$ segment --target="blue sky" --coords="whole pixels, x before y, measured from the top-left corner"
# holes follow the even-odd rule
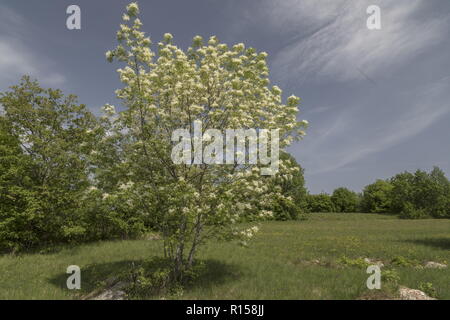
[[[311,122],[305,139],[294,145],[289,150],[305,169],[307,185],[311,192],[330,192],[336,187],[345,186],[357,191],[378,178],[387,178],[403,170],[430,169],[437,164],[450,176],[450,2],[446,0],[246,0],[190,0],[139,1],[144,29],[155,42],[159,42],[165,32],[173,33],[176,44],[183,48],[190,45],[192,37],[198,34],[206,37],[217,35],[220,40],[229,44],[242,42],[259,50],[268,52],[272,83],[282,87],[285,96],[293,94],[302,97],[300,118]],[[0,91],[17,82],[22,74],[30,74],[44,85],[63,89],[65,93],[73,93],[95,113],[106,103],[118,104],[113,91],[121,86],[116,73],[118,65],[106,63],[104,52],[115,47],[115,34],[128,1],[90,0],[42,0],[38,1],[0,0]],[[75,3],[81,7],[81,30],[67,30],[66,25],[66,7]],[[366,26],[366,8],[371,4],[380,5],[382,30],[368,30]]]

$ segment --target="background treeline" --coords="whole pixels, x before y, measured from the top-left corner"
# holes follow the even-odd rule
[[[147,208],[154,195],[150,192],[136,196],[129,184],[123,182],[133,169],[122,166],[124,153],[134,152],[128,146],[125,136],[111,131],[110,117],[96,117],[72,95],[64,96],[60,90],[42,89],[37,82],[24,77],[21,83],[0,95],[0,104],[4,110],[0,114],[0,251],[12,251],[50,246],[54,244],[136,237],[152,229],[163,210],[159,208]],[[338,188],[331,194],[309,194],[305,186],[304,171],[292,156],[281,152],[281,159],[290,161],[297,169],[290,179],[268,179],[271,188],[280,188],[284,196],[272,202],[274,207],[266,208],[273,212],[272,219],[281,220],[305,219],[308,212],[366,212],[399,214],[403,218],[450,218],[450,182],[437,166],[429,173],[419,170],[414,173],[405,172],[386,180],[379,180],[365,187],[361,195],[345,188]]]
[[[450,182],[441,169],[435,166],[429,173],[418,169],[415,173],[405,172],[398,174],[391,178],[386,180],[378,180],[374,183],[366,186],[361,194],[356,193],[345,188],[338,188],[330,195],[325,193],[313,195],[310,194],[306,196],[306,206],[305,210],[309,212],[355,212],[384,213],[397,214],[404,218],[418,219],[419,218],[450,218]]]
[[[425,218],[429,217],[440,218],[450,218],[450,182],[440,168],[434,167],[432,171],[428,173],[419,169],[415,173],[405,172],[396,175],[387,181],[379,180],[364,188],[362,207],[366,212],[389,213],[396,213],[405,218]]]

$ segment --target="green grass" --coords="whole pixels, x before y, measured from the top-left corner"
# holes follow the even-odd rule
[[[427,261],[450,262],[450,220],[400,220],[390,216],[367,214],[331,214],[313,214],[308,221],[268,222],[261,224],[261,231],[248,248],[242,248],[233,243],[211,243],[202,249],[199,258],[206,262],[207,269],[194,284],[184,290],[182,294],[165,298],[200,299],[355,299],[369,293],[365,283],[368,276],[364,267],[339,265],[343,257],[350,259],[366,257],[387,261],[407,261],[415,264]],[[100,282],[128,268],[132,262],[137,263],[161,254],[161,242],[153,240],[101,242],[63,249],[55,253],[41,254],[27,254],[16,256],[5,255],[0,257],[0,299],[73,299],[98,287]],[[397,266],[390,265],[388,269],[394,269],[400,279],[398,284],[417,289],[422,283],[431,283],[439,299],[450,299],[450,269],[418,269],[411,266]],[[82,284],[81,294],[65,288],[67,266],[73,264],[81,266]],[[321,263],[310,263],[317,258]]]

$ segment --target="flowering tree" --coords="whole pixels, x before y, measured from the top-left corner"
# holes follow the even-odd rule
[[[238,239],[244,244],[258,231],[256,226],[241,230],[238,223],[246,217],[263,218],[270,217],[271,198],[279,197],[280,189],[269,190],[267,181],[270,177],[261,175],[261,164],[177,164],[172,160],[173,134],[177,129],[186,128],[192,132],[195,121],[202,121],[202,133],[212,128],[216,134],[224,134],[227,129],[278,129],[280,140],[279,145],[281,150],[303,135],[307,121],[297,121],[299,98],[294,96],[289,97],[286,104],[282,103],[282,91],[276,86],[269,86],[268,69],[266,62],[267,53],[258,53],[252,48],[245,48],[244,43],[228,47],[213,36],[206,44],[200,36],[194,37],[192,46],[185,52],[173,44],[172,34],[165,34],[155,54],[151,48],[151,41],[141,30],[142,24],[138,17],[139,9],[137,3],[130,3],[117,35],[119,45],[113,50],[106,53],[108,61],[118,60],[126,65],[117,71],[125,87],[117,91],[117,96],[124,102],[125,110],[111,117],[111,138],[122,140],[120,162],[116,169],[126,173],[118,183],[127,190],[136,207],[149,217],[164,239],[164,254],[173,261],[173,277],[178,280],[192,265],[199,245],[209,238]],[[280,161],[276,179],[291,179],[293,170],[297,170]],[[113,107],[107,107],[110,114],[114,112]],[[204,140],[213,138],[203,136]],[[205,151],[206,145],[199,152]]]

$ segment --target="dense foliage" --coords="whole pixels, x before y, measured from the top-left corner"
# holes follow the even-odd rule
[[[359,208],[360,200],[358,194],[346,188],[342,187],[334,190],[333,194],[332,194],[331,198],[334,208],[336,212],[346,212],[350,213],[353,212],[357,212]]]
[[[450,182],[441,169],[435,166],[429,173],[418,169],[415,173],[406,172],[400,173],[389,179],[385,180],[378,180],[372,184],[366,186],[363,190],[362,194],[358,194],[345,188],[339,188],[335,189],[331,196],[325,193],[317,194],[310,194],[306,195],[307,204],[305,209],[309,212],[359,212],[396,214],[403,218],[409,219],[430,218],[450,218]]]
[[[331,196],[325,193],[320,193],[322,194],[311,194],[307,195],[307,211],[310,212],[316,212],[321,213],[334,212],[335,210],[334,205],[331,199]]]
[[[362,204],[364,211],[369,212],[401,214],[399,215],[404,218],[450,218],[450,182],[441,169],[435,166],[432,171],[428,173],[419,169],[415,173],[405,172],[398,174],[387,180],[378,180],[373,184],[366,186],[364,190]]]
[[[2,165],[1,178],[2,198],[5,198],[1,203],[0,238],[1,247],[13,248],[20,247],[30,247],[39,244],[76,240],[86,231],[80,223],[79,199],[89,184],[89,164],[87,157],[98,137],[92,133],[96,125],[96,118],[82,105],[78,105],[74,96],[64,97],[59,90],[43,89],[36,82],[30,81],[29,77],[24,77],[20,85],[12,87],[10,91],[1,95],[0,102],[4,107],[1,135],[6,144],[2,147],[0,156]]]
[[[430,173],[418,169],[414,174],[408,172],[400,173],[389,180],[392,186],[391,199],[391,211],[395,213],[400,213],[403,218],[422,218],[426,217],[445,218],[450,218],[450,182],[447,178],[442,170],[435,166]]]
[[[77,104],[75,95],[64,96],[59,90],[41,88],[37,82],[24,77],[21,83],[0,96],[0,102],[4,109],[4,114],[0,118],[0,250],[14,250],[45,246],[63,242],[72,242],[119,237],[124,237],[136,231],[142,225],[132,219],[133,214],[123,213],[121,203],[113,204],[109,201],[101,201],[105,195],[96,193],[92,187],[96,161],[92,161],[93,155],[99,152],[98,147],[105,138],[104,126],[100,122],[84,105]],[[113,178],[109,177],[101,177],[104,181]]]
[[[289,179],[284,179],[281,177],[270,178],[268,182],[268,186],[270,189],[277,188],[281,188],[279,193],[283,196],[274,199],[269,210],[273,212],[273,219],[282,221],[289,220],[305,219],[307,210],[307,190],[305,186],[304,170],[297,162],[294,157],[287,153],[284,152],[280,154],[280,159],[289,164],[288,168],[298,168],[290,174],[293,176]]]
[[[389,213],[391,209],[391,201],[392,185],[390,182],[383,180],[377,180],[376,182],[365,187],[363,191],[362,208],[362,212],[375,213]]]

